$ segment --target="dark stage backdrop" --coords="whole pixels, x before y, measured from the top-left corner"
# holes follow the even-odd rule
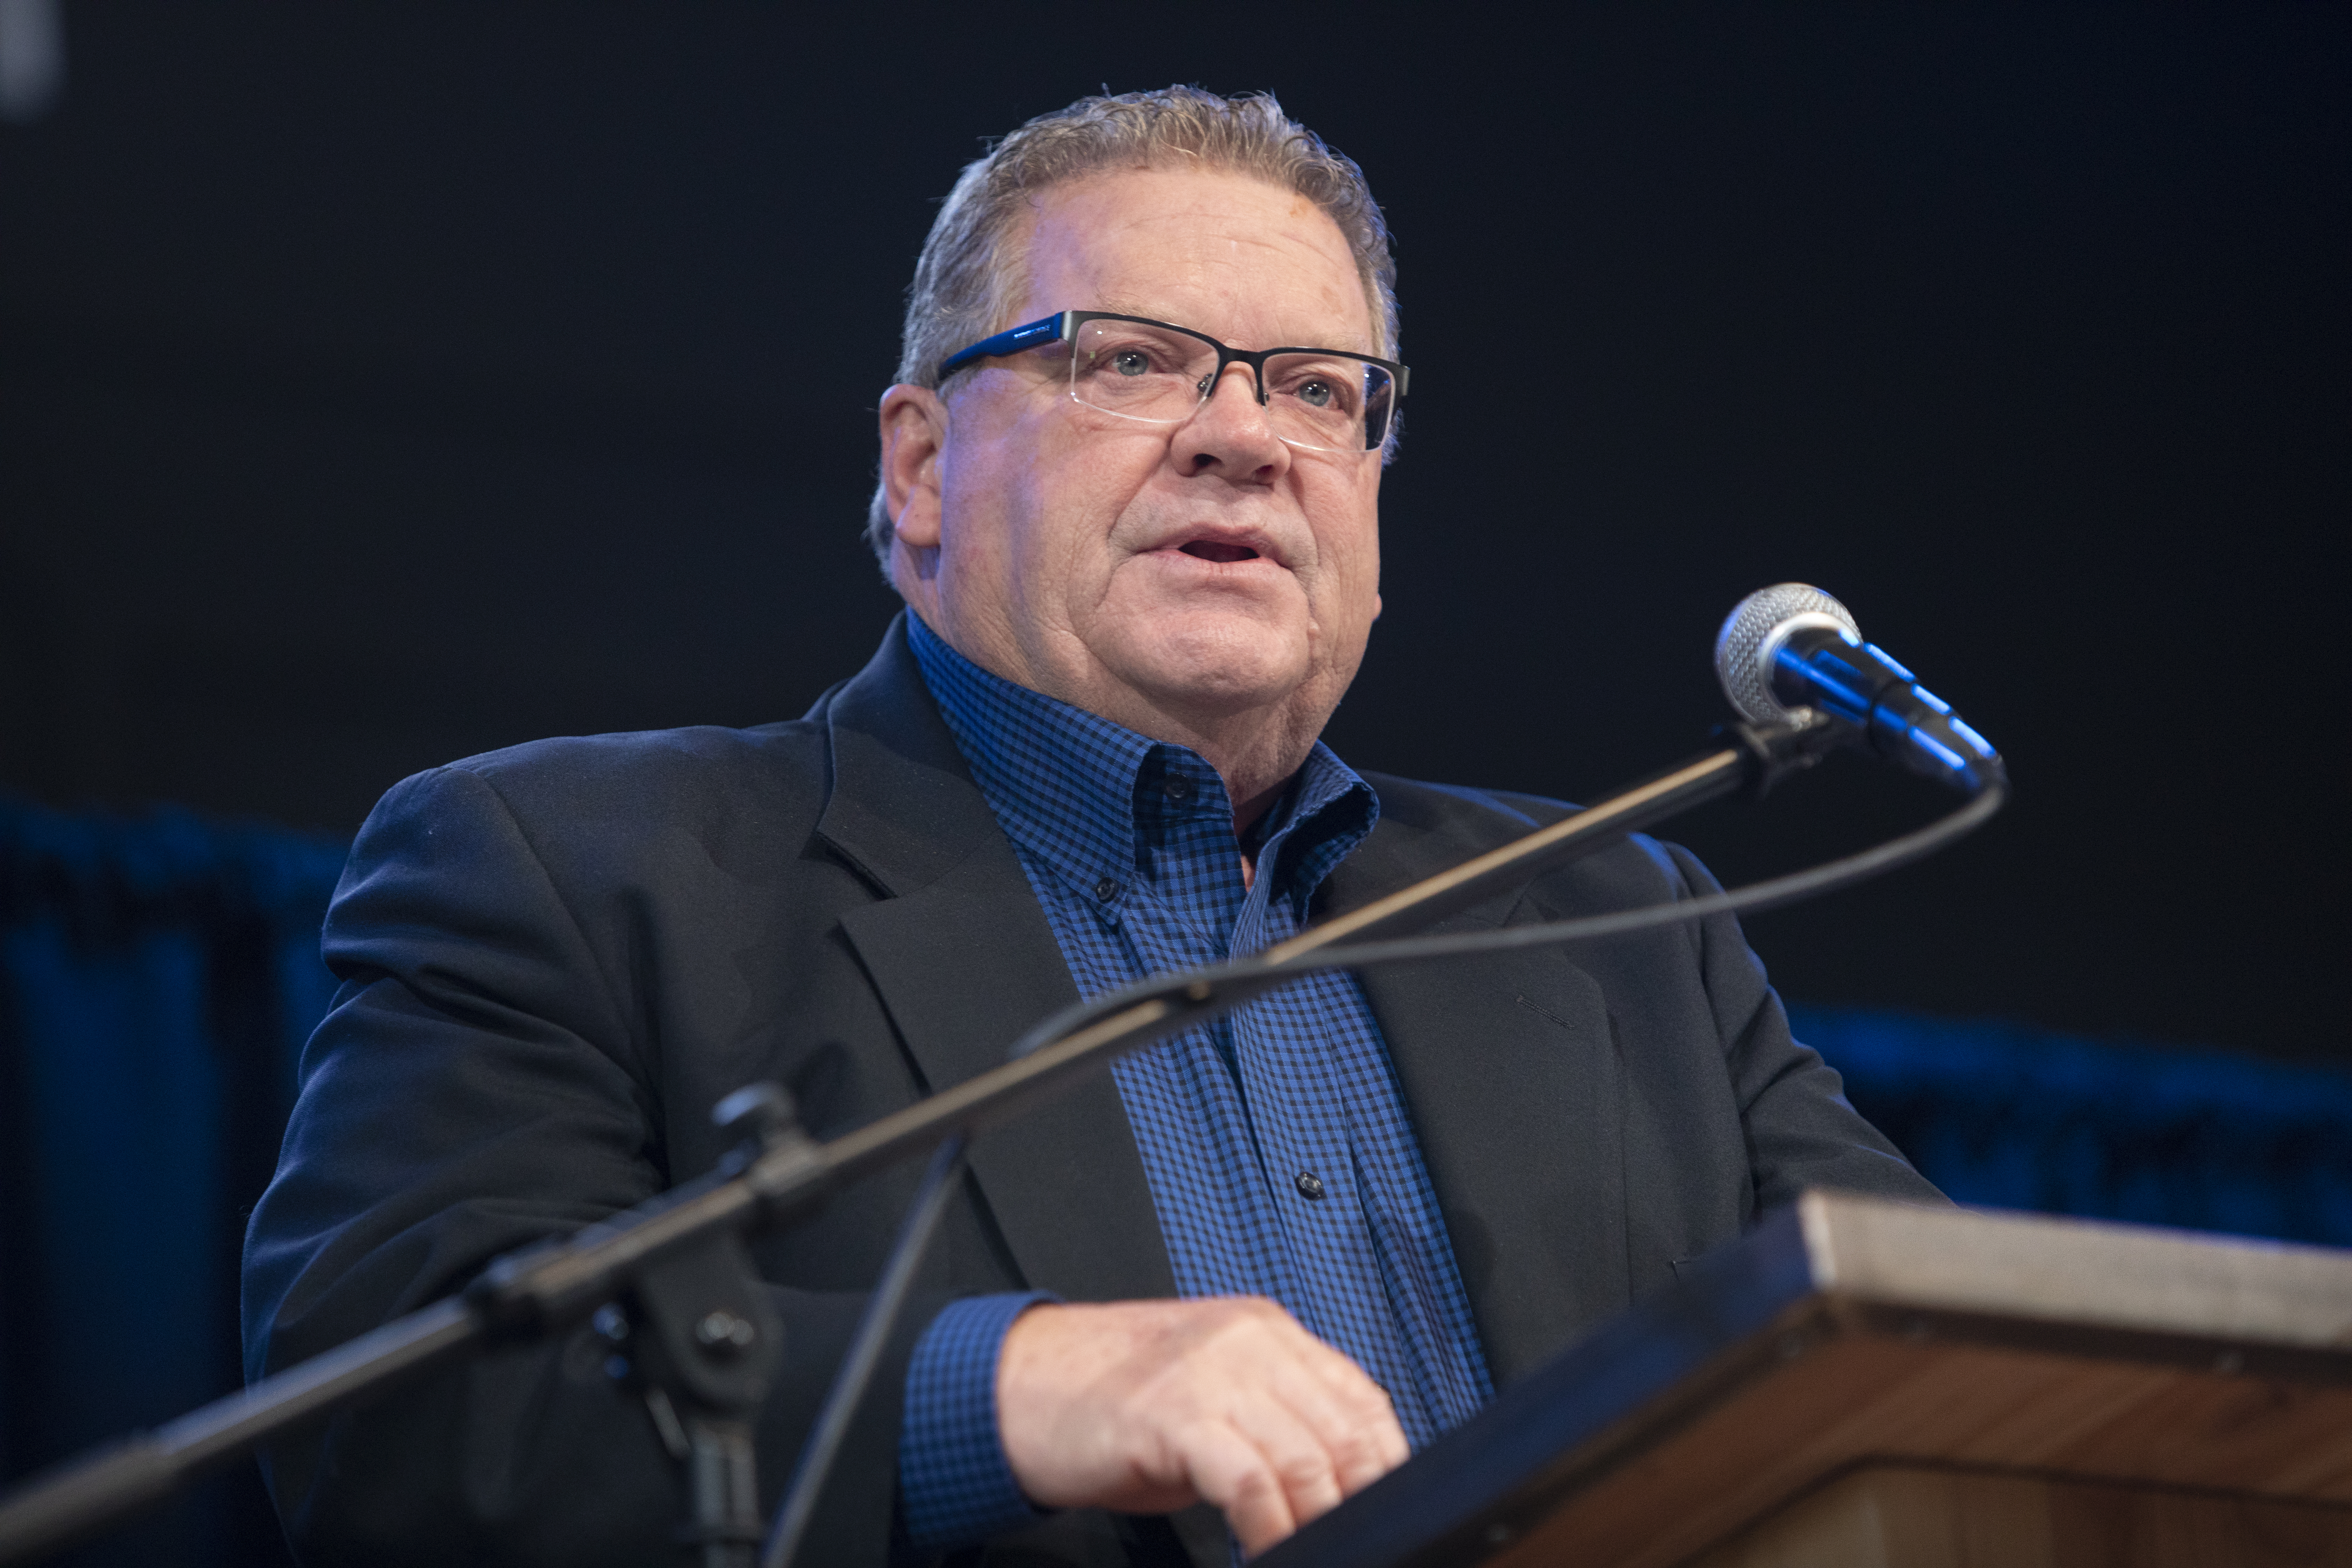
[[[857,541],[904,280],[936,200],[984,137],[1102,85],[1267,89],[1366,165],[1396,226],[1413,397],[1384,501],[1388,611],[1331,740],[1355,763],[1444,780],[1586,796],[1690,751],[1722,713],[1705,659],[1717,620],[1748,589],[1790,577],[1827,585],[2011,755],[2019,801],[1979,839],[1872,888],[1753,922],[1754,939],[1817,1033],[1907,1016],[1884,1116],[1977,1085],[2032,1116],[1944,1129],[1944,1153],[2063,1195],[2101,1179],[2062,1088],[2074,1036],[2110,1040],[2108,1089],[2176,1131],[2132,1144],[2149,1206],[2183,1155],[2168,1042],[2341,1067],[2345,918],[2338,544],[2352,500],[2352,11],[2342,5],[1552,7],[1521,16],[1433,8],[880,11],[732,5],[66,3],[64,85],[46,114],[0,125],[0,790],[76,815],[164,803],[341,837],[400,775],[543,733],[787,717],[865,658],[894,605]],[[119,1107],[34,1122],[24,1037],[0,1060],[17,1177],[48,1192],[146,1128],[216,1176],[164,1238],[178,1267],[215,1270],[275,1106],[260,1067],[300,1015],[269,900],[236,852],[193,936],[109,926],[87,960],[37,933],[9,950],[76,1002],[46,1016]],[[1858,762],[1678,829],[1730,879],[1791,866],[1919,820],[1938,804]],[[34,1212],[9,1195],[0,1332],[23,1335]],[[2200,1222],[2284,1234],[2298,1187],[2257,1183]],[[14,1434],[79,1383],[64,1359],[7,1371]],[[1939,1054],[1937,1017],[2014,1019],[2008,1047]],[[2211,1125],[2338,1100],[2268,1079]],[[245,1054],[192,1068],[231,1023]],[[216,1346],[201,1314],[169,1333]]]
[[[173,802],[344,831],[404,773],[543,733],[788,717],[866,657],[893,604],[856,542],[903,285],[936,200],[984,137],[1103,84],[1268,88],[1366,166],[1394,219],[1414,394],[1384,503],[1388,612],[1331,738],[1360,766],[1576,797],[1685,753],[1721,715],[1706,659],[1716,622],[1746,590],[1791,577],[1825,584],[2014,759],[2017,806],[1966,851],[1857,895],[1758,921],[1759,940],[1794,994],[2340,1058],[2344,879],[2334,539],[2352,514],[2352,13],[2339,5],[1545,7],[1541,12],[928,9],[425,3],[330,7],[118,0],[65,6],[66,83],[50,113],[0,134],[0,784],[56,804]],[[1788,865],[1917,818],[1928,804],[1854,767],[1754,813],[1724,808],[1687,837],[1732,876]]]

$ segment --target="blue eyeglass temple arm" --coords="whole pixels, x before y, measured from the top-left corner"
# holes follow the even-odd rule
[[[938,374],[940,381],[975,360],[1014,353],[1067,339],[1070,319],[1076,312],[1068,310],[1005,331],[964,348],[943,363]]]

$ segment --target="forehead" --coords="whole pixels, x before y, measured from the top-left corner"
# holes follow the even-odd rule
[[[1093,175],[1048,189],[1034,199],[1024,248],[1025,299],[1013,320],[1028,320],[1063,309],[1101,309],[1162,319],[1209,332],[1241,348],[1290,343],[1373,350],[1372,316],[1357,265],[1337,224],[1307,197],[1262,180],[1225,172],[1150,168]]]

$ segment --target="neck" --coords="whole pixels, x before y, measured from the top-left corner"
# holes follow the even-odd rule
[[[1298,711],[1296,693],[1290,702],[1203,716],[1146,701],[1088,700],[1066,696],[1062,698],[1155,741],[1185,746],[1199,754],[1221,776],[1233,808],[1235,832],[1244,836],[1278,800],[1312,750],[1328,710],[1317,706],[1309,712]]]

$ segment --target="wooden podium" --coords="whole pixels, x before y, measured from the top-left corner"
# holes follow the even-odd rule
[[[2104,1224],[1928,1208],[1814,1191],[1507,1391],[1481,1415],[1258,1561],[1265,1568],[1380,1568],[1478,1563],[1513,1568],[2264,1568],[2293,1563],[2352,1568],[2352,1253]]]

